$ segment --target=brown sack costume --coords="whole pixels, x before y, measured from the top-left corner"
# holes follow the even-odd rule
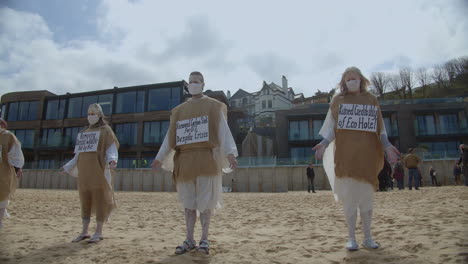
[[[8,153],[11,149],[15,143],[20,144],[18,140],[14,134],[4,129],[0,128],[0,143],[1,147],[0,174],[0,201],[10,200],[15,192],[17,184],[17,179],[16,175],[15,168],[9,164],[8,157]]]
[[[98,146],[96,152],[85,152],[79,153],[77,162],[78,174],[78,188],[80,197],[82,216],[85,219],[90,219],[92,212],[96,214],[96,219],[98,222],[102,222],[106,221],[115,205],[112,182],[109,184],[105,177],[105,170],[107,165],[106,158],[106,151],[114,142],[117,148],[119,147],[119,143],[111,128],[107,125],[101,125],[99,126],[92,126],[81,132],[87,132],[100,131],[100,136]]]
[[[339,110],[340,104],[356,104],[373,105],[378,107],[378,113],[377,128],[376,132],[371,132],[339,129],[335,129],[335,150],[334,154],[335,168],[335,173],[337,178],[344,178],[346,177],[371,184],[375,191],[378,187],[378,174],[383,167],[384,161],[384,150],[380,141],[379,135],[383,125],[383,120],[377,98],[368,92],[365,92],[357,95],[338,95],[333,98],[330,106],[334,120],[338,120]]]
[[[213,149],[219,145],[218,130],[219,119],[221,110],[227,118],[227,110],[226,105],[214,99],[208,97],[204,97],[196,100],[190,100],[178,106],[172,110],[168,134],[168,140],[170,149],[175,149],[173,177],[174,182],[183,182],[195,180],[199,176],[215,176],[221,174],[221,169],[218,163],[213,156]],[[177,122],[193,118],[201,117],[208,116],[208,120],[209,140],[205,142],[200,142],[181,145],[177,146],[176,140]]]

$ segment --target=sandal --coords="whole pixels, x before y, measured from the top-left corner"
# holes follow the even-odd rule
[[[201,240],[197,249],[197,252],[206,253],[204,254],[209,254],[209,241],[207,240]]]
[[[103,240],[103,237],[101,236],[96,236],[92,235],[94,236],[87,242],[90,243],[97,243]]]
[[[182,254],[183,254],[195,248],[195,241],[185,240],[182,244],[182,245],[176,247],[175,254],[179,255]]]
[[[80,235],[76,237],[76,238],[71,241],[74,243],[79,242],[86,239],[90,238],[90,236],[86,234],[87,235],[80,234]]]

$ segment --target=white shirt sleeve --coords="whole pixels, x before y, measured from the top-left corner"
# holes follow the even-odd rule
[[[236,145],[231,132],[228,125],[224,115],[222,111],[220,113],[220,122],[218,130],[218,133],[220,142],[220,148],[222,151],[222,155],[228,156],[229,154],[233,154],[236,158],[238,155],[238,153]]]
[[[22,168],[24,165],[24,156],[21,149],[21,145],[19,142],[14,144],[13,145],[11,149],[8,153],[8,161],[11,166],[18,168]]]
[[[118,162],[118,151],[116,146],[114,142],[106,151],[106,162],[108,163],[112,161]]]
[[[168,135],[169,131],[167,132],[162,145],[161,146],[156,157],[155,156],[155,160],[157,160],[161,162],[165,159],[168,154],[170,153],[171,149],[169,149],[168,139]]]
[[[321,130],[320,128],[319,134],[328,142],[327,145],[335,139],[335,135],[336,121],[335,121],[330,109],[329,109],[325,120],[323,124]]]
[[[76,165],[78,158],[79,153],[76,153],[73,158],[74,159],[72,159],[63,166],[64,171],[68,173],[72,172],[71,171]]]

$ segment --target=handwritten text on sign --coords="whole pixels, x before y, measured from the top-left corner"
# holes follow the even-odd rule
[[[194,118],[178,121],[176,125],[176,146],[200,142],[204,142],[209,140],[208,116],[203,116]]]
[[[96,131],[92,132],[87,132],[79,133],[77,137],[76,142],[74,153],[89,152],[93,152],[97,151],[97,149],[99,141],[100,131]]]
[[[378,109],[375,105],[352,104],[340,104],[339,111],[337,128],[340,129],[356,130],[361,131],[375,132],[377,129],[377,113]]]

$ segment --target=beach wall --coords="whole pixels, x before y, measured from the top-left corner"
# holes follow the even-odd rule
[[[299,191],[307,190],[306,166],[279,166],[275,167],[238,168],[232,173],[223,175],[223,186],[235,192],[276,192]],[[172,192],[176,190],[173,182],[171,173],[160,170],[156,173],[149,169],[116,169],[114,172],[113,185],[116,191]],[[19,188],[51,189],[77,189],[77,184],[76,178],[66,175],[60,175],[57,170],[24,170],[23,176],[20,180],[19,184]],[[431,186],[431,180],[429,174],[429,169],[431,165],[437,170],[437,179],[441,185],[454,185],[453,167],[456,160],[435,160],[433,161],[424,161],[420,167],[422,172],[423,180],[423,186]],[[317,190],[330,190],[330,186],[323,169],[321,166],[314,167],[315,175],[314,185]],[[408,180],[408,173],[406,170],[405,175],[405,186],[407,186]]]

